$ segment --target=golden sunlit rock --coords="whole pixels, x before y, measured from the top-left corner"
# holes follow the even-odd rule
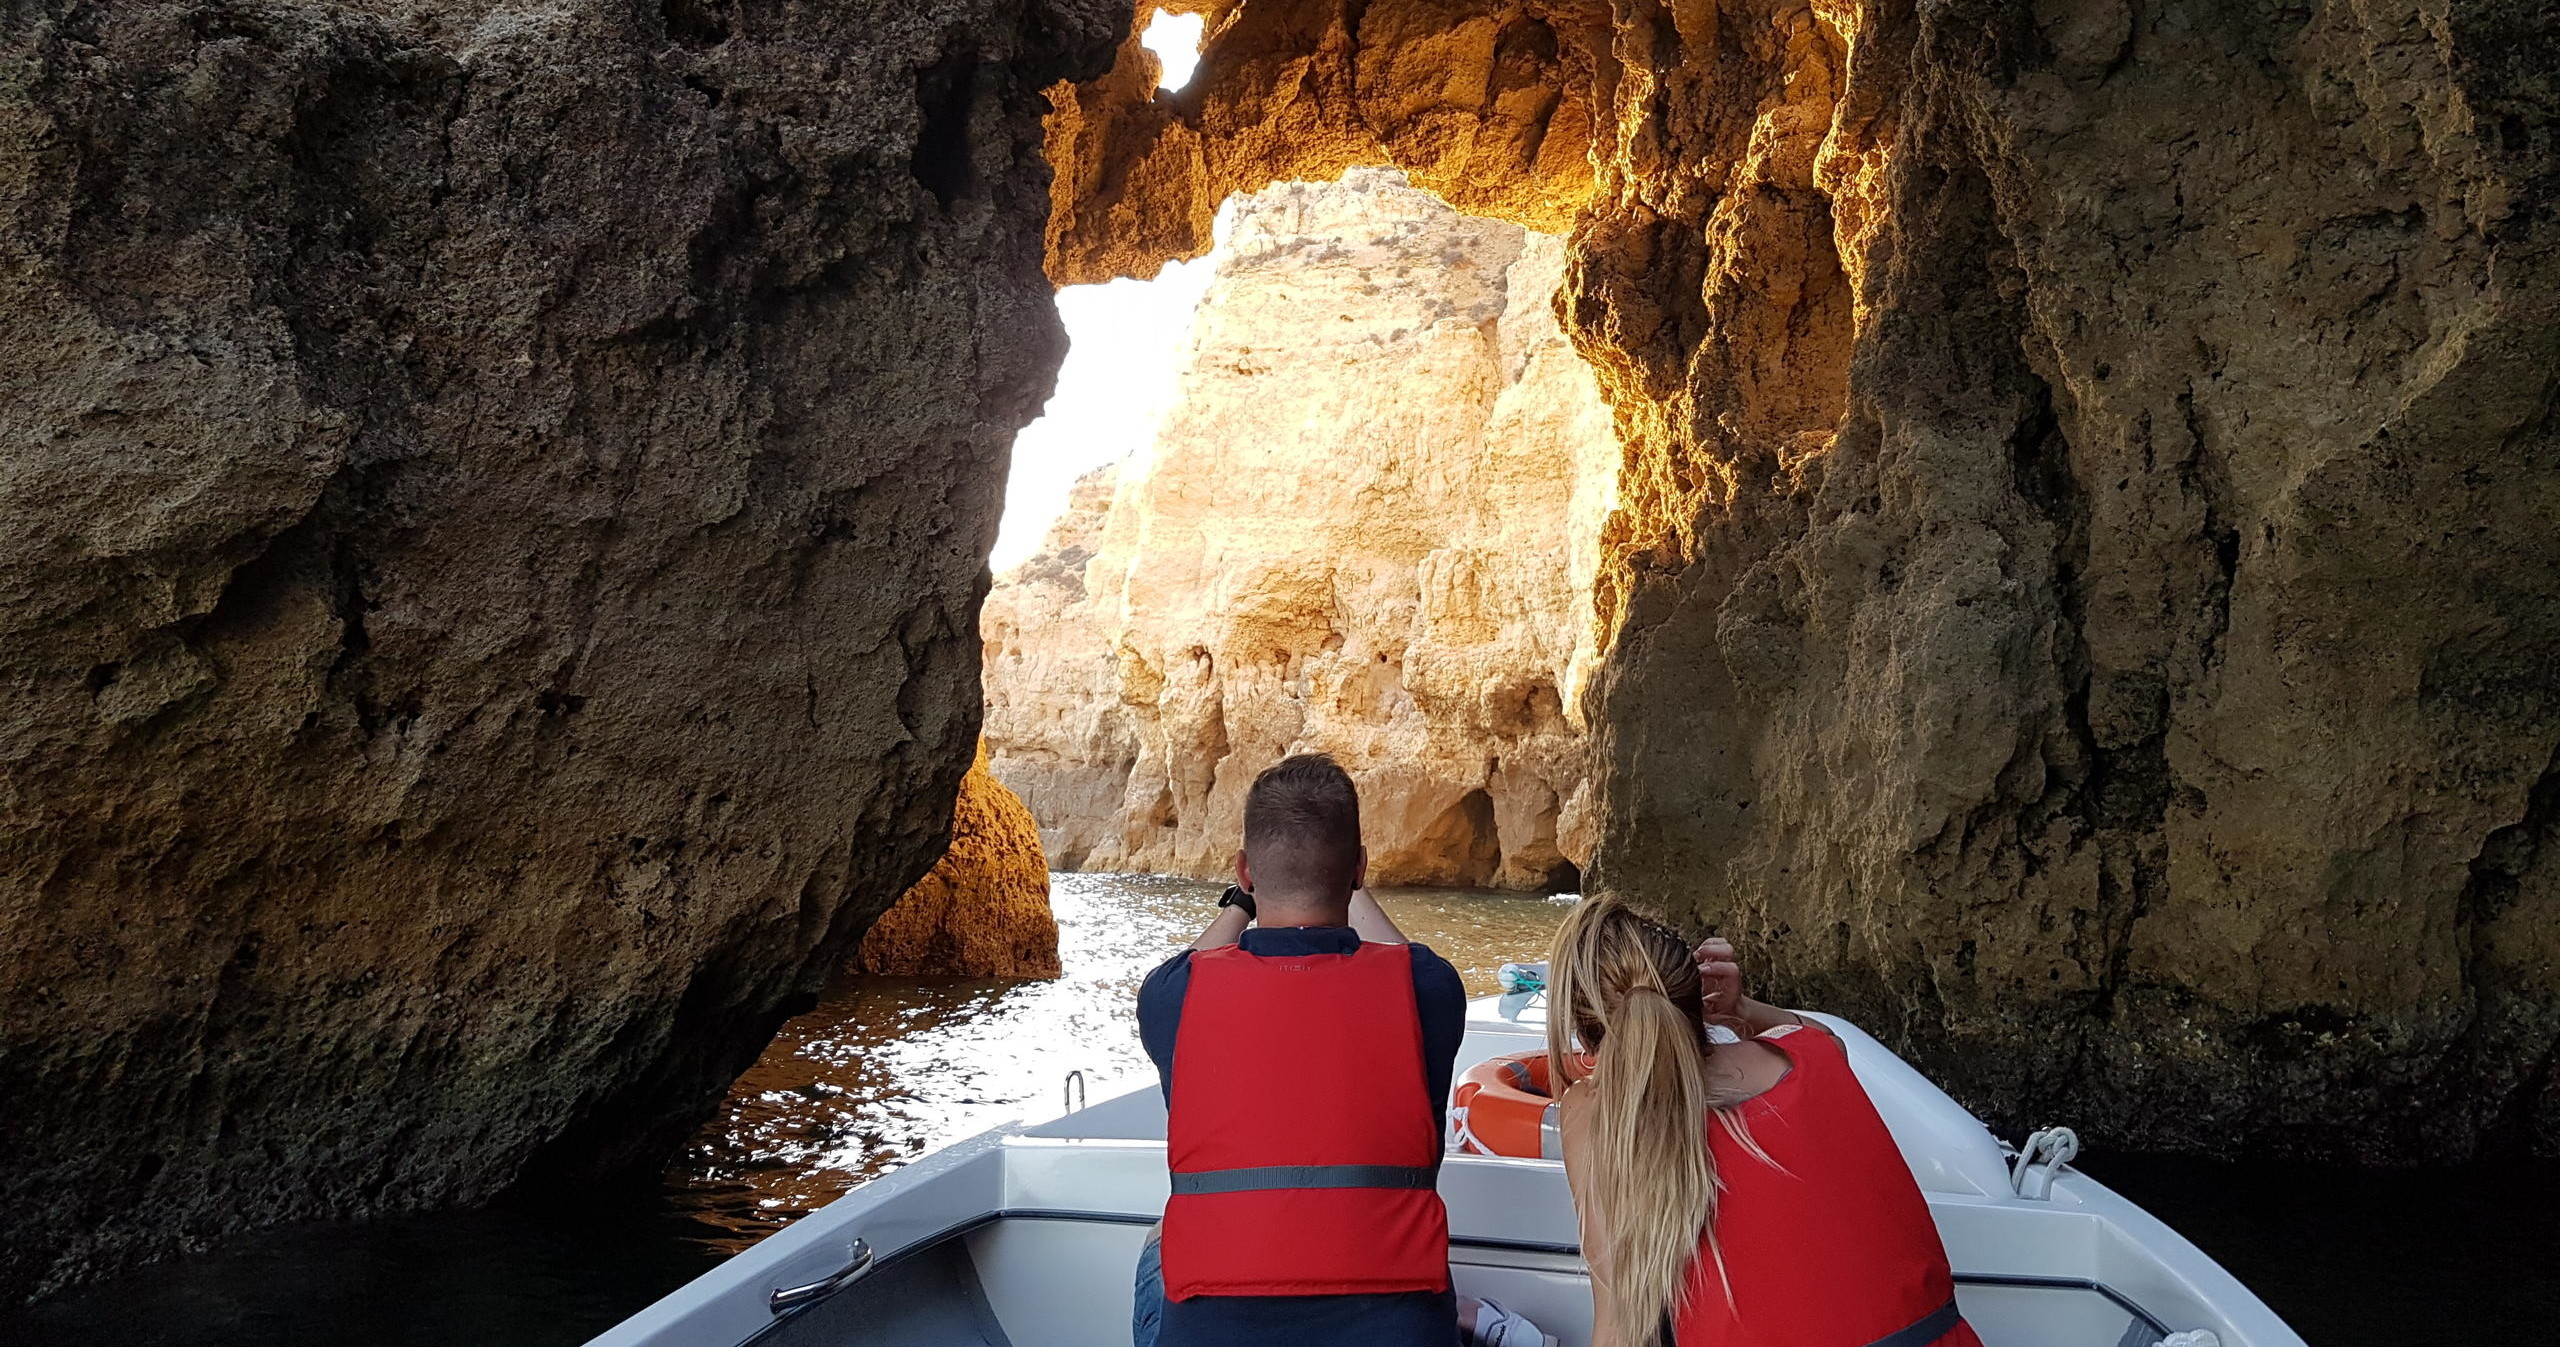
[[[1153,274],[1163,261],[1205,254],[1216,209],[1231,194],[1286,180],[1329,180],[1349,166],[1395,163],[1423,187],[1465,210],[1561,234],[1592,185],[1590,83],[1571,72],[1584,53],[1538,7],[1449,0],[1320,0],[1316,3],[1140,4],[1136,27],[1111,72],[1089,83],[1050,90],[1049,157],[1056,170],[1048,235],[1050,275],[1061,285]],[[1155,9],[1207,12],[1207,41],[1199,69],[1181,92],[1155,89],[1156,62],[1135,37]],[[1581,41],[1607,42],[1607,6],[1587,4],[1568,27]]]
[[[865,973],[904,976],[956,976],[1017,979],[1059,976],[1058,926],[1049,906],[1049,874],[1037,823],[1021,801],[989,772],[983,743],[974,765],[962,781],[954,812],[950,845],[939,862],[869,928],[853,963]]]
[[[990,744],[997,772],[1032,805],[1061,867],[1218,875],[1237,846],[1244,793],[1255,772],[1293,751],[1333,752],[1360,782],[1373,882],[1574,888],[1590,839],[1583,726],[1571,712],[1593,659],[1589,587],[1619,450],[1590,372],[1564,342],[1551,310],[1563,255],[1557,240],[1458,212],[1382,170],[1354,170],[1338,184],[1284,184],[1241,200],[1196,326],[1179,402],[1149,450],[1082,485],[1043,551],[1001,581],[985,609]]]

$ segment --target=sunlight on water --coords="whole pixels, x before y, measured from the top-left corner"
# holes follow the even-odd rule
[[[832,987],[818,1008],[788,1023],[670,1174],[676,1204],[724,1232],[715,1245],[734,1250],[923,1153],[1007,1120],[1058,1114],[1066,1072],[1083,1071],[1092,1101],[1151,1084],[1155,1078],[1137,1040],[1133,1000],[1146,972],[1188,943],[1214,914],[1219,884],[1153,875],[1053,874],[1051,903],[1059,921],[1063,977],[1047,983],[847,976]],[[1531,895],[1424,889],[1380,890],[1381,903],[1410,936],[1452,960],[1475,995],[1490,994],[1501,962],[1541,958],[1565,907],[1557,900]]]

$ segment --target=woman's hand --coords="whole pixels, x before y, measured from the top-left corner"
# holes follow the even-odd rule
[[[1799,1014],[1756,1001],[1743,992],[1741,971],[1733,945],[1721,938],[1709,937],[1692,951],[1701,981],[1703,1014],[1708,1023],[1722,1023],[1749,1038],[1782,1025],[1803,1025],[1808,1022]]]
[[[1698,945],[1693,952],[1702,986],[1703,1008],[1710,1019],[1736,1016],[1745,1001],[1741,972],[1735,951],[1729,942],[1719,937],[1710,937]]]

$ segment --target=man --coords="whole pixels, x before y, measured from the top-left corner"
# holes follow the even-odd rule
[[[1406,940],[1366,891],[1356,791],[1346,772],[1324,755],[1294,755],[1258,775],[1247,797],[1236,887],[1200,939],[1149,974],[1138,997],[1141,1037],[1166,1090],[1172,1192],[1160,1236],[1141,1262],[1135,1330],[1141,1346],[1205,1347],[1450,1347],[1459,1340],[1447,1265],[1447,1218],[1436,1191],[1443,1113],[1466,1016],[1462,980],[1446,959]]]

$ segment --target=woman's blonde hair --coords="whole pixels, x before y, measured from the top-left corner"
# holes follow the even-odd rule
[[[1548,1042],[1552,1069],[1566,1082],[1580,1077],[1577,1049],[1597,1056],[1581,1089],[1591,1093],[1589,1193],[1603,1216],[1584,1228],[1602,1247],[1586,1251],[1607,1270],[1598,1292],[1607,1298],[1615,1340],[1594,1347],[1648,1347],[1667,1316],[1676,1317],[1686,1300],[1690,1267],[1704,1236],[1711,1250],[1718,1180],[1705,1129],[1713,1117],[1755,1154],[1759,1149],[1709,1078],[1701,983],[1691,952],[1680,936],[1609,897],[1595,897],[1576,905],[1558,930],[1550,968]]]

